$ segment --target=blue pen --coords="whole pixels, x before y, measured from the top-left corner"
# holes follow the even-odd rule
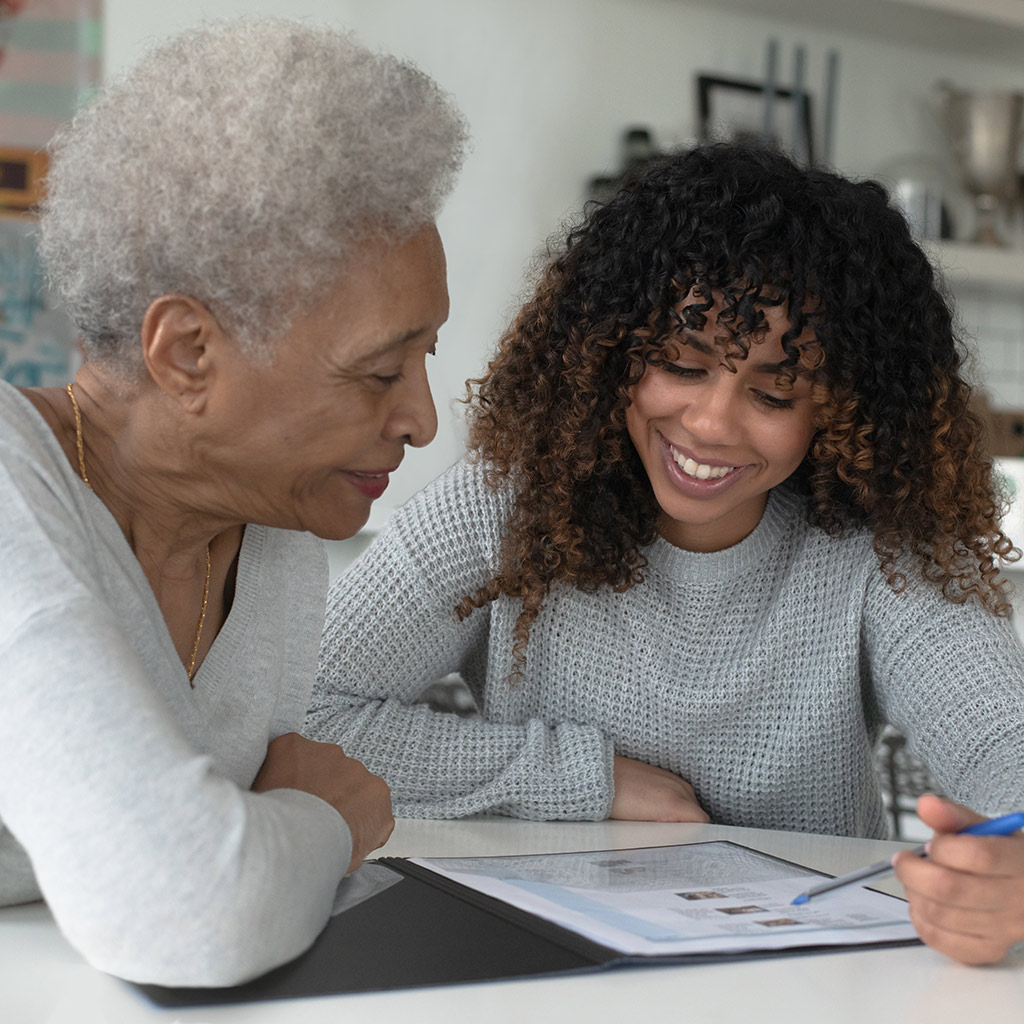
[[[893,870],[891,859],[875,863],[866,867],[834,878],[812,887],[794,899],[791,905],[803,905],[813,897],[835,889],[887,874]],[[956,834],[987,835],[1010,835],[1024,828],[1024,812],[1016,812],[968,826]],[[910,851],[919,856],[926,856],[926,846],[922,845]]]

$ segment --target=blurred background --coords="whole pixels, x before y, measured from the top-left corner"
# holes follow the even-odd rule
[[[46,143],[46,106],[53,126],[95,78],[117,75],[151,42],[205,18],[257,12],[326,21],[351,27],[364,42],[411,58],[454,95],[470,121],[474,148],[439,224],[448,251],[452,313],[430,370],[441,422],[436,442],[406,459],[375,515],[374,522],[460,457],[464,443],[459,399],[466,379],[481,371],[500,332],[520,301],[535,253],[566,219],[630,160],[695,139],[702,131],[698,78],[714,78],[702,127],[720,135],[760,129],[764,95],[749,91],[750,82],[764,87],[774,52],[774,118],[780,141],[791,145],[793,89],[801,78],[800,111],[808,115],[814,157],[855,176],[882,176],[906,195],[908,214],[918,213],[923,233],[935,236],[936,262],[948,269],[966,327],[978,342],[981,374],[993,390],[992,405],[1010,416],[1000,429],[1024,447],[1024,418],[1013,420],[1024,404],[1024,240],[1018,201],[1000,198],[1000,246],[971,245],[978,217],[954,153],[939,83],[957,94],[1024,94],[1024,0],[713,0],[430,0],[243,0],[179,0],[169,5],[128,0],[0,0],[0,146],[31,151]],[[63,383],[66,370],[51,344],[33,361],[17,346],[33,301],[11,294],[33,283],[9,234],[0,253],[0,287],[7,292],[0,329],[0,374],[19,383]],[[41,80],[40,50],[64,63],[63,88]],[[36,332],[60,333],[37,308]],[[7,159],[8,177],[19,161]]]
[[[32,209],[46,165],[41,151],[54,129],[100,81],[118,74],[152,42],[206,18],[256,12],[325,21],[349,27],[367,44],[410,58],[454,95],[471,123],[473,150],[439,225],[448,253],[452,314],[429,368],[440,420],[437,439],[426,451],[410,453],[361,536],[332,546],[332,571],[338,574],[396,506],[459,458],[465,445],[460,399],[466,379],[482,372],[495,342],[529,288],[532,269],[548,238],[579,214],[586,199],[606,196],[624,171],[659,152],[703,138],[767,133],[806,162],[829,164],[850,175],[884,180],[944,275],[977,354],[976,378],[988,391],[982,410],[991,422],[993,445],[1011,490],[1024,490],[1024,222],[1021,210],[1021,108],[1024,96],[1024,0],[379,0],[177,0],[169,4],[135,0],[0,0],[0,375],[18,385],[61,384],[74,372],[74,333],[47,297],[34,253]],[[880,769],[897,795],[929,783],[905,777],[921,767],[905,761],[900,739],[880,750]],[[1023,500],[1006,521],[1011,537],[1024,541]],[[910,809],[891,797],[895,823]]]

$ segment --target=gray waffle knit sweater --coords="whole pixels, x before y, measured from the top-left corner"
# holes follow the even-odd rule
[[[337,743],[389,781],[399,816],[450,817],[487,811],[536,819],[602,819],[611,809],[613,753],[664,767],[689,781],[713,821],[725,824],[878,837],[886,831],[871,749],[885,721],[904,731],[946,792],[982,812],[1004,812],[1024,805],[1024,655],[1010,625],[973,604],[953,605],[924,583],[896,596],[881,577],[869,534],[855,531],[838,540],[809,525],[803,501],[783,487],[772,492],[760,525],[737,546],[713,554],[685,552],[659,539],[647,548],[646,582],[622,594],[555,588],[531,631],[524,679],[510,685],[512,629],[520,606],[504,597],[459,623],[452,607],[490,577],[511,505],[508,494],[487,488],[480,467],[461,462],[398,511],[380,537],[333,589],[307,733]],[[413,703],[426,684],[450,672],[460,672],[479,704],[482,719],[464,719]]]

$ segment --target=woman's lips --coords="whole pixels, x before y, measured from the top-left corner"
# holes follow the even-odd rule
[[[696,458],[692,453],[671,444],[666,438],[662,437],[662,450],[667,473],[675,486],[685,494],[696,497],[712,497],[731,487],[745,473],[746,465],[735,466],[718,460],[705,460]]]
[[[699,480],[720,479],[737,468],[733,465],[727,464],[714,460],[702,460],[669,443],[668,445],[671,456],[675,462],[687,475]]]
[[[379,498],[387,488],[390,474],[394,469],[370,471],[344,471],[346,476],[357,490],[372,500]]]

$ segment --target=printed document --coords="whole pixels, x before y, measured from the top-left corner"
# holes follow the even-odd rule
[[[413,858],[411,862],[573,931],[625,955],[648,956],[738,952],[806,946],[866,944],[912,939],[916,936],[903,900],[856,885],[818,896],[802,906],[792,906],[792,900],[824,877],[815,871],[724,840],[688,845],[591,852],[462,858]]]

